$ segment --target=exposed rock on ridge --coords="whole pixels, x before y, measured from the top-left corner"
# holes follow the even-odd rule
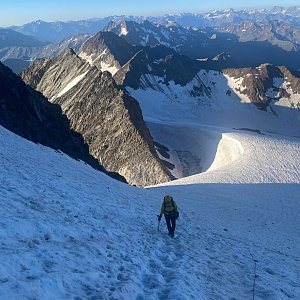
[[[281,98],[290,99],[292,94],[295,95],[300,95],[300,78],[294,75],[285,67],[278,67],[268,64],[264,64],[256,68],[230,69],[225,70],[224,74],[239,81],[240,81],[237,91],[241,94],[246,95],[252,103],[259,105],[266,106],[271,100],[280,100]],[[291,101],[290,106],[293,106]]]
[[[159,159],[155,151],[150,133],[144,122],[138,103],[117,86],[109,73],[100,71],[96,66],[91,66],[75,54],[71,49],[61,54],[57,59],[40,61],[33,65],[22,74],[24,80],[35,87],[53,102],[59,104],[71,122],[72,128],[81,133],[85,141],[89,145],[91,153],[107,170],[117,172],[126,178],[129,183],[141,186],[149,185],[167,181],[173,178],[168,170]],[[34,77],[37,72],[40,78]]]

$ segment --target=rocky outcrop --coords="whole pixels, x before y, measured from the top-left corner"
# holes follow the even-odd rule
[[[300,78],[295,75],[285,67],[278,67],[268,64],[264,64],[256,68],[228,69],[224,70],[224,74],[231,78],[235,79],[239,84],[235,86],[235,90],[239,93],[247,96],[250,101],[255,104],[265,106],[269,104],[273,100],[279,100],[282,98],[290,99],[292,95],[300,95]]]
[[[283,66],[279,67],[279,68],[282,73],[284,77],[284,81],[286,82],[286,87],[291,89],[294,94],[299,94],[300,96],[300,74],[294,74],[287,68]]]
[[[57,59],[40,61],[32,66],[22,74],[24,80],[43,93],[52,102],[60,105],[63,111],[69,118],[72,128],[81,133],[92,154],[107,170],[116,172],[124,176],[129,183],[143,186],[155,184],[167,181],[173,178],[170,173],[157,156],[150,133],[144,122],[140,108],[136,100],[131,97],[123,90],[117,87],[110,73],[100,71],[96,65],[92,66],[87,62],[76,55],[71,49],[61,54]]]

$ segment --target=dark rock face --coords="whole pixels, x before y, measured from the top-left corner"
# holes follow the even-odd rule
[[[167,86],[170,81],[174,81],[176,84],[185,85],[194,78],[201,68],[201,63],[192,60],[184,56],[179,55],[175,51],[163,46],[156,46],[152,47],[145,47],[127,62],[114,76],[114,78],[118,84],[131,87],[135,89],[140,87],[145,88],[152,83],[145,81],[141,86],[141,78],[145,75],[156,76],[162,78]]]
[[[282,73],[284,77],[284,81],[286,82],[286,86],[292,90],[294,94],[300,94],[300,74],[294,74],[289,70],[285,67],[281,66],[283,67],[279,67],[279,68]]]
[[[61,54],[57,59],[48,60],[42,60],[33,65],[22,74],[25,81],[40,91],[54,103],[59,104],[71,123],[73,129],[81,133],[92,154],[107,170],[116,172],[124,176],[129,183],[141,186],[149,185],[171,180],[172,176],[159,159],[155,151],[151,135],[143,120],[142,114],[137,101],[117,86],[109,73],[100,71],[96,66],[92,66],[77,56],[71,49]]]
[[[88,163],[97,169],[104,171],[97,161],[89,154],[88,146],[85,144],[81,135],[70,129],[70,125],[68,119],[63,115],[59,105],[52,104],[40,93],[28,86],[8,68],[0,63],[0,125],[17,134],[31,141],[62,151],[76,159],[80,159]]]

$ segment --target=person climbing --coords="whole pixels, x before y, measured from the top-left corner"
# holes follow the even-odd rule
[[[160,215],[158,215],[158,220],[159,222],[164,214],[167,226],[169,232],[168,235],[173,238],[174,236],[176,224],[176,219],[180,218],[179,217],[179,214],[176,202],[175,202],[171,196],[167,195],[163,197],[165,198],[164,199],[161,208]]]

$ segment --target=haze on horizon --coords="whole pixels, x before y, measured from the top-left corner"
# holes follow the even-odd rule
[[[193,13],[199,13],[217,9],[225,9],[232,8],[236,9],[251,8],[266,8],[276,6],[288,6],[299,5],[299,1],[291,0],[252,0],[249,4],[249,0],[241,0],[237,2],[236,0],[216,0],[211,2],[198,0],[175,1],[173,0],[154,0],[146,3],[142,1],[134,0],[129,0],[125,2],[122,0],[85,0],[87,1],[75,0],[71,1],[65,0],[54,0],[50,1],[30,0],[25,1],[21,0],[13,0],[1,3],[0,20],[0,26],[4,27],[14,25],[21,25],[35,20],[52,21],[62,21],[79,20],[97,17],[99,18],[114,15],[121,15],[154,16],[168,14],[188,12]]]

